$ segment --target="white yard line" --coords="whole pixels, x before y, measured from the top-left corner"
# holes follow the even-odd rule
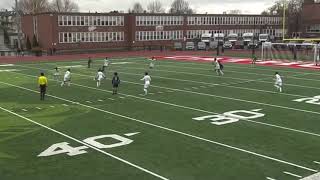
[[[156,100],[151,99],[137,96],[127,94],[119,93],[119,95],[124,95],[122,96],[130,97],[146,101],[148,101],[161,104],[169,105],[175,107],[191,110],[195,111],[200,112],[211,114],[218,114],[220,113],[205,110],[186,106],[180,105],[175,104],[162,101]],[[249,120],[243,119],[243,121],[249,122],[261,125],[277,128],[284,130],[300,133],[308,135],[320,137],[320,134],[310,132],[286,127],[272,124],[268,123],[261,122],[252,120]],[[72,83],[73,85],[84,88],[89,89],[105,92],[111,93],[111,91],[101,89],[97,88],[74,83]],[[18,73],[26,76],[35,77],[37,76],[27,75],[29,74]],[[140,94],[140,96],[145,96],[144,94]],[[149,93],[150,95],[155,93]]]
[[[29,112],[25,109],[22,109],[22,111],[27,112]]]
[[[63,106],[68,107],[70,105],[64,104],[62,104]]]
[[[276,179],[268,177],[265,178],[268,180],[276,180]]]
[[[257,75],[264,76],[273,77],[274,75],[270,73],[270,74],[255,73],[249,72],[236,71],[228,70],[223,71],[225,72],[229,72],[241,74],[253,75]],[[178,68],[186,69],[197,70],[201,70],[208,71],[213,69],[207,68],[197,68],[191,67],[179,66],[165,65],[161,65],[161,67]],[[311,81],[316,81],[320,82],[320,80],[316,79],[300,78],[296,77],[292,76],[288,76],[287,78],[292,79],[297,79]],[[291,73],[299,75],[301,75],[296,72],[291,72]],[[308,75],[311,73],[303,73],[302,71],[302,74]],[[251,70],[253,69],[251,68],[247,68]],[[226,68],[229,69],[230,69],[230,67]],[[232,66],[231,69],[233,68]],[[275,72],[274,70],[273,72]],[[281,72],[283,72],[282,70]]]
[[[272,84],[274,83],[271,76],[270,79],[272,80],[268,81],[264,81],[260,79],[253,80],[251,79],[239,78],[223,76],[224,79],[242,80],[244,81],[253,82],[257,82],[267,84]],[[183,74],[194,75],[208,77],[213,77],[214,75],[203,74],[187,72],[175,71],[161,70],[157,70],[160,72],[166,72],[178,74]],[[301,87],[304,88],[316,89],[320,90],[320,88],[316,87],[306,86],[293,84],[285,83],[285,86]],[[142,68],[121,68],[124,69],[144,69]],[[126,72],[118,71],[124,74],[129,74],[129,73],[124,73]],[[269,77],[265,78],[262,79],[268,79]],[[135,73],[131,73],[130,74],[134,74]],[[141,76],[140,73],[139,75]],[[157,76],[152,76],[155,77]],[[173,79],[172,77],[171,79]]]
[[[288,165],[295,167],[313,172],[318,172],[317,170],[300,165],[283,160],[282,160],[265,155],[250,151],[230,145],[215,141],[204,138],[176,130],[166,127],[154,124],[137,119],[123,115],[115,113],[105,110],[91,106],[80,103],[77,103],[77,105],[91,109],[101,112],[102,112],[129,120],[143,124],[157,128],[162,129],[167,131],[194,139],[206,142],[213,144],[230,149],[248,154],[249,154],[265,159]],[[30,89],[15,85],[3,82],[0,81],[1,84],[3,84],[23,90],[35,93],[39,93],[36,91]],[[64,101],[71,103],[76,103],[74,101],[48,94],[50,97]]]
[[[267,71],[271,73],[273,73],[276,71],[284,72],[289,73],[297,73],[297,72],[295,71],[299,69],[293,69],[292,71],[288,70],[284,70],[285,68],[286,67],[277,67],[273,66],[269,68],[274,68],[272,69],[265,69],[269,67],[267,66],[256,66],[253,68],[248,66],[251,64],[247,64],[248,67],[244,67],[240,66],[242,64],[230,63],[225,63],[225,64],[227,68],[240,69],[246,69],[250,70],[255,69],[261,71]],[[184,61],[167,60],[161,61],[159,62],[163,62],[165,64],[172,64],[179,65],[177,64],[190,65],[194,65],[206,67],[211,66],[212,68],[212,65],[208,63],[191,62]],[[320,75],[320,74],[315,72],[316,73],[308,73],[306,74],[313,75]],[[305,73],[305,71],[298,71],[299,74],[300,73]],[[290,69],[291,68],[286,68],[288,69]],[[187,66],[182,66],[185,67]],[[300,69],[303,70],[305,69]],[[243,66],[245,66],[244,64]]]
[[[108,98],[109,100],[114,101],[116,99],[110,98]]]
[[[8,113],[18,117],[25,120],[42,127],[53,132],[78,143],[88,147],[96,151],[106,155],[112,158],[122,162],[126,164],[142,171],[160,179],[165,180],[170,180],[153,172],[142,167],[132,163],[128,161],[116,156],[102,150],[84,142],[75,138],[64,133],[49,127],[38,122],[32,120],[24,116],[18,114],[2,107],[0,107],[0,109]]]
[[[238,89],[247,90],[251,91],[268,93],[273,94],[279,94],[278,92],[265,90],[250,88],[235,86],[233,85],[244,83],[253,82],[257,80],[250,80],[242,82],[228,84],[226,83],[222,84],[218,84],[205,82],[188,80],[164,77],[160,76],[153,76],[151,77],[158,78],[171,80],[180,81],[189,82],[193,83],[202,84],[208,85],[208,87],[216,87],[218,86],[231,88]],[[301,95],[286,93],[282,93],[279,95],[283,95],[295,97],[308,97],[306,96]],[[140,74],[131,73],[127,73],[119,71],[117,72],[121,72],[123,74],[133,75],[140,76]],[[192,90],[189,88],[183,88],[186,90]],[[195,89],[194,87],[193,89]],[[271,85],[270,86],[271,88]]]
[[[312,161],[316,164],[319,164],[320,166],[320,162],[316,161]]]
[[[36,109],[41,110],[43,109],[39,107],[35,107],[37,108]]]
[[[294,177],[301,178],[302,178],[302,176],[289,172],[284,171],[283,173]]]

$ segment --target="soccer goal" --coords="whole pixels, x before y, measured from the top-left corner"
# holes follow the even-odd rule
[[[268,60],[276,60],[289,61],[293,61],[291,62],[297,61],[314,62],[315,64],[319,64],[319,60],[320,44],[304,43],[276,43],[266,42],[262,44],[261,53],[261,60],[265,61]]]

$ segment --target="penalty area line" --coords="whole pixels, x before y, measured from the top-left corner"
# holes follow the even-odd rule
[[[142,171],[158,178],[164,180],[169,180],[169,179],[159,175],[144,168],[140,166],[134,164],[128,161],[116,156],[102,150],[75,138],[66,134],[51,128],[47,126],[30,119],[24,116],[18,114],[0,106],[0,109],[10,114],[25,120],[42,127],[55,133],[72,140],[99,152],[108,156],[124,163]]]

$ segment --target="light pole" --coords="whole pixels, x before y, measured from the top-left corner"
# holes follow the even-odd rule
[[[18,0],[15,0],[15,4],[16,18],[17,32],[18,30],[17,36],[18,34],[18,49],[21,49],[21,17],[19,11],[18,4]]]
[[[220,36],[220,17],[218,17],[218,31],[219,29],[218,34],[218,40],[217,44],[218,42],[217,49],[217,56],[221,55],[220,54],[220,41],[219,43],[220,39],[219,40]]]

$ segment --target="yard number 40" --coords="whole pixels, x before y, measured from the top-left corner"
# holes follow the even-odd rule
[[[254,119],[258,118],[263,117],[266,115],[264,114],[257,112],[262,110],[261,109],[257,109],[255,110],[248,111],[246,110],[238,110],[234,111],[226,112],[222,114],[212,115],[205,116],[194,118],[192,119],[198,121],[210,120],[211,122],[211,124],[218,125],[218,126],[233,123],[240,121],[238,120],[247,119]]]
[[[46,157],[61,154],[66,154],[69,156],[74,156],[86,153],[88,152],[84,150],[90,148],[88,147],[99,149],[108,149],[127,145],[132,144],[133,140],[126,138],[137,134],[139,133],[128,133],[130,134],[125,134],[126,137],[114,134],[110,135],[104,135],[92,137],[87,138],[83,140],[83,144],[87,144],[84,146],[74,147],[70,146],[68,142],[63,142],[54,144],[38,155],[40,157]],[[102,139],[106,140],[107,139],[112,139],[112,143],[111,144],[107,144],[99,142],[97,141]]]

